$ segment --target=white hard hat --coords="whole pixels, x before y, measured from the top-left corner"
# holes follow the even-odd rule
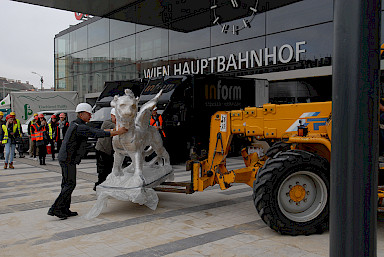
[[[115,115],[116,116],[115,108],[112,108],[110,112],[111,115]]]
[[[76,110],[75,112],[79,113],[80,112],[84,112],[84,111],[89,113],[92,114],[92,108],[90,104],[86,103],[81,103],[77,105]]]

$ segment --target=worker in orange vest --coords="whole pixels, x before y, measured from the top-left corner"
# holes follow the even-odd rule
[[[159,114],[157,114],[157,107],[154,107],[150,120],[150,125],[156,127],[161,134],[163,141],[166,136],[164,131],[163,128],[163,120],[161,115]]]
[[[38,117],[39,118],[37,122],[31,126],[32,128],[32,136],[35,138],[36,144],[39,150],[39,157],[40,165],[46,165],[45,161],[46,153],[46,146],[48,142],[47,127],[47,123],[43,114],[39,114]]]
[[[34,136],[32,134],[32,130],[31,126],[37,122],[38,118],[38,114],[36,113],[35,113],[33,115],[34,118],[29,122],[28,127],[28,134],[30,138],[29,143],[30,143],[29,154],[30,158],[36,158],[37,154],[36,140]]]

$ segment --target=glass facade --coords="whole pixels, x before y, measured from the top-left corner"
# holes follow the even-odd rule
[[[60,32],[55,38],[55,89],[60,90],[78,90],[81,98],[88,93],[101,92],[105,81],[124,80],[165,75],[175,75],[201,73],[220,73],[231,76],[240,76],[312,68],[332,65],[333,31],[333,0],[304,0],[286,6],[257,14],[238,34],[233,32],[233,26],[224,27],[214,24],[214,16],[209,8],[196,14],[192,13],[186,18],[162,24],[156,27],[97,17]],[[208,19],[201,24],[211,24],[198,29],[186,29],[198,19]],[[241,18],[225,24],[242,24],[245,18]]]

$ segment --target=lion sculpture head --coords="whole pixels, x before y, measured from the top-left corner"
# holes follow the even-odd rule
[[[135,119],[135,117],[138,111],[138,103],[139,97],[135,98],[134,94],[133,93],[130,89],[125,89],[125,95],[119,97],[118,95],[114,96],[114,98],[111,102],[111,106],[115,108],[116,112],[116,118],[120,121],[124,123],[129,122]]]

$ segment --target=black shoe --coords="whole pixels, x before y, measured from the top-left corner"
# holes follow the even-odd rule
[[[96,191],[96,184],[93,188],[93,191]]]
[[[73,212],[69,210],[66,212],[66,215],[69,217],[77,216],[79,214],[77,212]]]
[[[69,215],[61,212],[59,211],[54,210],[51,208],[50,208],[47,214],[51,216],[55,216],[63,220],[68,218]]]

